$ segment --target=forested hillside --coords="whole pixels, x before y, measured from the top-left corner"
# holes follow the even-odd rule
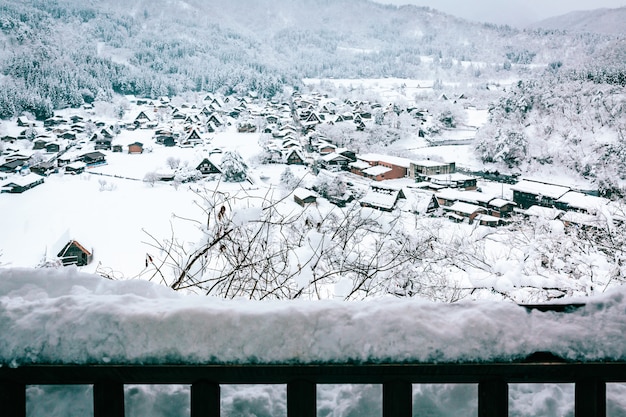
[[[570,32],[589,32],[611,34],[620,34],[624,35],[626,32],[626,6],[613,9],[605,8],[587,11],[576,11],[563,15],[550,18],[536,23],[529,27],[535,28],[552,29],[566,30]]]
[[[626,74],[622,68],[606,68],[595,72],[575,71],[565,74],[547,75],[536,80],[519,82],[498,102],[491,107],[489,122],[478,132],[477,151],[484,162],[504,165],[508,168],[529,174],[545,172],[547,168],[552,167],[576,177],[583,177],[595,183],[601,191],[624,193],[626,179]]]
[[[504,26],[473,24],[427,8],[385,6],[366,0],[318,1],[309,0],[214,1],[120,0],[89,1],[65,0],[1,0],[0,10],[0,117],[6,118],[30,111],[40,118],[48,117],[55,108],[75,106],[98,99],[111,100],[115,93],[154,97],[190,91],[219,91],[225,93],[255,91],[266,97],[274,96],[286,85],[298,87],[303,77],[406,77],[481,84],[492,78],[530,77],[535,69],[550,64],[565,68],[608,64],[624,56],[624,41],[609,35],[571,35],[550,31],[520,31]]]

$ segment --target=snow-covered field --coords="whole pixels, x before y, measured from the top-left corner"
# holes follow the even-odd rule
[[[124,147],[133,142],[143,142],[146,151],[141,154],[116,153],[104,150],[108,164],[88,169],[86,173],[77,176],[54,174],[45,179],[45,183],[22,194],[0,194],[0,228],[3,232],[0,241],[0,265],[11,267],[35,267],[47,259],[52,259],[69,239],[74,239],[93,251],[93,262],[82,269],[87,272],[99,272],[118,278],[132,278],[141,276],[145,269],[145,258],[151,247],[144,243],[152,241],[148,233],[160,239],[170,238],[174,228],[177,237],[192,242],[198,239],[197,229],[191,224],[178,218],[200,220],[203,215],[196,190],[202,188],[264,196],[270,188],[281,194],[280,176],[287,166],[283,164],[259,165],[254,163],[254,159],[261,151],[258,133],[238,133],[233,125],[216,133],[202,135],[209,138],[204,146],[191,148],[165,147],[153,142],[154,129],[122,130],[114,141]],[[213,181],[176,185],[164,182],[148,183],[143,181],[147,173],[167,170],[170,157],[179,160],[181,166],[195,167],[204,157],[219,158],[220,154],[210,154],[215,148],[224,151],[235,150],[251,165],[250,176],[254,183],[228,183]],[[448,146],[425,148],[422,142],[417,149],[409,149],[418,158],[432,158],[446,160],[457,160],[459,166],[477,167],[479,163],[468,146]],[[296,176],[311,180],[314,176],[306,167],[289,166]],[[390,151],[405,151],[409,143],[398,142]],[[469,111],[470,117],[480,121],[482,113]],[[72,149],[72,153],[80,154],[90,151],[88,146],[80,150]],[[17,134],[17,128],[8,124],[8,134]],[[136,108],[129,115],[135,115],[142,108]]]
[[[0,194],[0,228],[3,232],[0,241],[0,264],[9,267],[35,267],[46,258],[52,259],[69,239],[77,240],[94,251],[94,261],[83,269],[91,273],[97,270],[119,278],[132,278],[141,275],[149,246],[143,243],[151,240],[147,233],[159,238],[170,238],[173,225],[178,237],[191,241],[197,239],[196,228],[188,222],[176,218],[202,219],[202,210],[196,203],[199,199],[195,191],[203,188],[234,192],[243,191],[265,193],[268,187],[276,186],[285,165],[263,166],[252,176],[258,184],[242,183],[232,184],[213,181],[175,186],[171,183],[159,182],[153,184],[142,181],[147,173],[167,169],[167,158],[179,158],[181,165],[199,163],[214,148],[235,149],[248,161],[259,152],[258,134],[239,134],[231,130],[216,135],[206,148],[167,148],[153,143],[151,130],[123,131],[115,141],[124,144],[140,141],[152,149],[139,155],[106,151],[107,164],[89,169],[82,175],[53,174],[45,179],[45,183],[22,194]],[[296,166],[294,173],[300,172]]]

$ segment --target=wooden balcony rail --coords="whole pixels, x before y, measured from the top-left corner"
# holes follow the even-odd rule
[[[289,417],[316,417],[316,390],[318,384],[383,384],[383,417],[412,417],[412,384],[431,383],[453,384],[458,383],[478,383],[478,417],[500,417],[508,415],[508,383],[575,383],[575,417],[598,417],[606,415],[606,383],[626,382],[626,362],[566,362],[548,352],[539,352],[523,360],[514,362],[472,363],[411,363],[355,364],[346,363],[298,364],[134,365],[30,365],[13,368],[0,366],[0,417],[26,417],[26,385],[65,385],[80,384],[93,385],[94,417],[124,417],[124,384],[182,384],[191,386],[191,417],[220,417],[220,384],[287,384],[287,412]],[[566,309],[560,306],[553,311],[568,311],[578,306],[571,306]],[[526,306],[533,310],[537,306]],[[547,311],[543,305],[540,310]]]

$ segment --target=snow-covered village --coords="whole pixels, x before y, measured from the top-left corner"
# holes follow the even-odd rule
[[[99,3],[0,0],[0,375],[0,416],[420,416],[626,416],[626,356],[624,307],[626,271],[626,49],[623,7],[572,12],[523,27],[477,22],[426,7],[351,0],[320,5],[315,0],[158,2],[105,0]]]

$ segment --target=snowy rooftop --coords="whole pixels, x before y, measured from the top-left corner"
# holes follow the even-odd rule
[[[445,209],[456,212],[460,212],[465,214],[470,215],[477,212],[478,211],[485,211],[485,209],[479,206],[472,204],[461,202],[455,202],[452,206],[448,207],[445,207]]]
[[[524,211],[525,214],[531,216],[538,217],[546,219],[552,219],[552,220],[557,218],[565,212],[552,207],[545,207],[534,205]]]
[[[361,170],[369,168],[371,166],[368,162],[362,161],[357,161],[349,164],[349,166],[355,168],[355,169],[359,169]]]
[[[400,191],[399,190],[395,190],[383,188],[379,188],[371,187],[368,191],[360,200],[361,204],[363,204],[371,206],[389,210],[393,208],[397,202]]]
[[[569,191],[571,191],[569,187],[551,184],[528,180],[522,180],[511,187],[512,190],[527,193],[535,194],[549,197],[554,198],[559,198]]]
[[[573,191],[569,191],[562,196],[558,200],[559,202],[566,203],[569,207],[586,210],[590,212],[594,212],[600,209],[608,204],[610,200],[600,197],[588,195],[580,192]]]
[[[317,198],[318,194],[313,191],[301,187],[297,187],[293,192],[293,195],[298,198],[302,200],[306,199],[310,197],[314,197]]]
[[[411,162],[415,165],[426,167],[444,167],[449,165],[449,163],[436,161],[432,160],[420,160]]]
[[[5,183],[5,185],[15,184],[15,185],[23,187],[27,186],[39,181],[43,181],[43,177],[39,175],[32,173],[24,175],[15,175],[9,178]]]
[[[505,302],[461,302],[453,304],[437,304],[416,299],[381,298],[365,302],[321,301],[227,301],[208,297],[183,295],[149,282],[139,280],[113,281],[68,269],[3,269],[0,273],[0,363],[15,366],[32,363],[60,363],[73,364],[96,363],[230,363],[405,362],[507,361],[525,357],[537,351],[549,351],[568,360],[626,360],[626,350],[623,335],[626,330],[626,295],[623,289],[584,300],[586,307],[567,314],[533,311]]]
[[[428,175],[428,178],[434,181],[446,182],[459,181],[464,181],[476,178],[474,177],[459,173],[451,173],[449,174],[444,174]]]
[[[493,195],[488,194],[476,191],[466,191],[457,189],[448,188],[438,191],[438,197],[443,198],[449,200],[459,200],[467,202],[479,203],[477,202],[487,203],[495,198]],[[445,175],[445,179],[449,176]]]
[[[392,169],[381,165],[377,165],[377,166],[370,167],[362,170],[363,173],[367,175],[376,176],[384,174],[391,171]]]
[[[386,162],[397,166],[404,167],[408,169],[410,166],[411,161],[405,158],[387,155],[369,153],[371,154],[361,154],[357,155],[357,159],[369,162],[375,162],[379,161],[382,162]]]

